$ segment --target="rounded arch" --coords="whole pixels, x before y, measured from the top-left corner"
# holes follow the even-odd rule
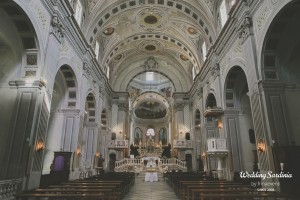
[[[200,127],[201,123],[201,113],[198,107],[195,111],[194,118],[194,123],[195,127]]]
[[[140,129],[142,128],[136,127],[134,131],[134,143],[135,145],[139,145],[140,141],[143,141],[143,136],[144,138],[143,131]]]
[[[258,55],[259,71],[260,79],[265,80],[280,80],[280,62],[278,57],[278,53],[279,53],[281,49],[281,53],[285,53],[286,55],[291,54],[294,48],[293,47],[297,45],[299,41],[299,34],[300,34],[298,17],[299,19],[299,12],[298,12],[300,4],[299,0],[293,0],[288,2],[282,3],[277,9],[273,11],[268,19],[265,23],[261,35],[260,40],[258,40]],[[282,49],[282,45],[287,46]]]
[[[102,131],[106,131],[107,129],[107,113],[105,108],[104,108],[101,113],[101,129]]]
[[[227,73],[224,85],[224,97],[225,107],[228,108],[233,108],[238,109],[241,105],[241,95],[244,94],[248,93],[249,91],[246,75],[243,69],[239,66],[233,66]]]
[[[164,127],[160,129],[159,132],[159,140],[163,146],[167,145],[167,137],[168,139],[167,133],[167,129]]]
[[[22,7],[14,1],[9,1],[4,3],[0,3],[0,41],[1,47],[0,66],[1,64],[0,73],[0,78],[4,81],[10,77],[24,77],[27,79],[37,76],[39,72],[38,66],[41,66],[40,62],[42,59],[39,57],[43,54],[38,51],[42,51],[44,49],[39,47],[39,41],[36,30],[37,29],[32,22],[34,20],[34,16],[32,19],[23,8],[24,7],[26,10],[26,5]]]
[[[217,102],[215,96],[215,94],[210,91],[207,96],[206,99],[205,104],[205,108],[213,108],[217,107]]]
[[[55,86],[60,87],[64,92],[65,93],[63,97],[65,98],[66,103],[65,107],[72,108],[76,107],[77,105],[78,94],[77,91],[77,80],[73,70],[69,65],[64,65],[60,67],[55,77],[54,85]],[[54,86],[54,88],[54,92],[56,91]],[[59,80],[59,83],[56,82]]]
[[[89,93],[86,98],[85,109],[85,114],[86,120],[84,121],[91,122],[96,122],[96,101],[93,93]]]

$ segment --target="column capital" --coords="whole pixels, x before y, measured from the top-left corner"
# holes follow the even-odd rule
[[[118,105],[119,111],[127,111],[128,110],[128,106],[127,103],[119,103]]]
[[[183,103],[176,103],[175,102],[174,107],[175,112],[179,111],[183,111],[185,104]]]

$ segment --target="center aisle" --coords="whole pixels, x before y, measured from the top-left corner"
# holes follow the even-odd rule
[[[157,182],[144,182],[145,174],[146,173],[141,173],[136,177],[134,186],[130,189],[129,193],[122,199],[125,200],[179,200],[179,199],[175,194],[171,187],[166,183],[168,182],[164,182],[162,177],[160,175],[159,177],[159,181]]]

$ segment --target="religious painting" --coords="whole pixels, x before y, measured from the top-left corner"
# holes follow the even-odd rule
[[[142,139],[143,132],[142,131],[139,127],[136,127],[135,131],[134,132],[134,143],[135,145],[139,145],[139,143]]]
[[[167,145],[167,132],[166,128],[161,128],[159,132],[159,140],[162,144],[163,145]]]
[[[141,103],[135,111],[135,113],[138,118],[147,119],[157,119],[165,117],[167,112],[166,108],[161,104],[158,102],[150,102],[146,101],[146,102]]]

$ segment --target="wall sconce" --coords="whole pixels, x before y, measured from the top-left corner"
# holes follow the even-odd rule
[[[96,152],[96,157],[99,158],[100,156],[100,152]]]
[[[259,140],[257,144],[257,150],[261,152],[264,152],[266,147],[265,143],[263,139],[259,139]]]
[[[221,118],[218,118],[217,121],[217,125],[218,129],[222,129],[223,128],[223,124]]]
[[[122,131],[120,131],[119,134],[122,134]]]
[[[44,150],[45,147],[44,142],[42,139],[38,139],[36,145],[36,151],[40,152],[40,151]]]
[[[76,155],[79,156],[81,155],[81,148],[79,147],[77,147],[76,151]]]
[[[182,134],[182,131],[180,131],[179,134]]]

